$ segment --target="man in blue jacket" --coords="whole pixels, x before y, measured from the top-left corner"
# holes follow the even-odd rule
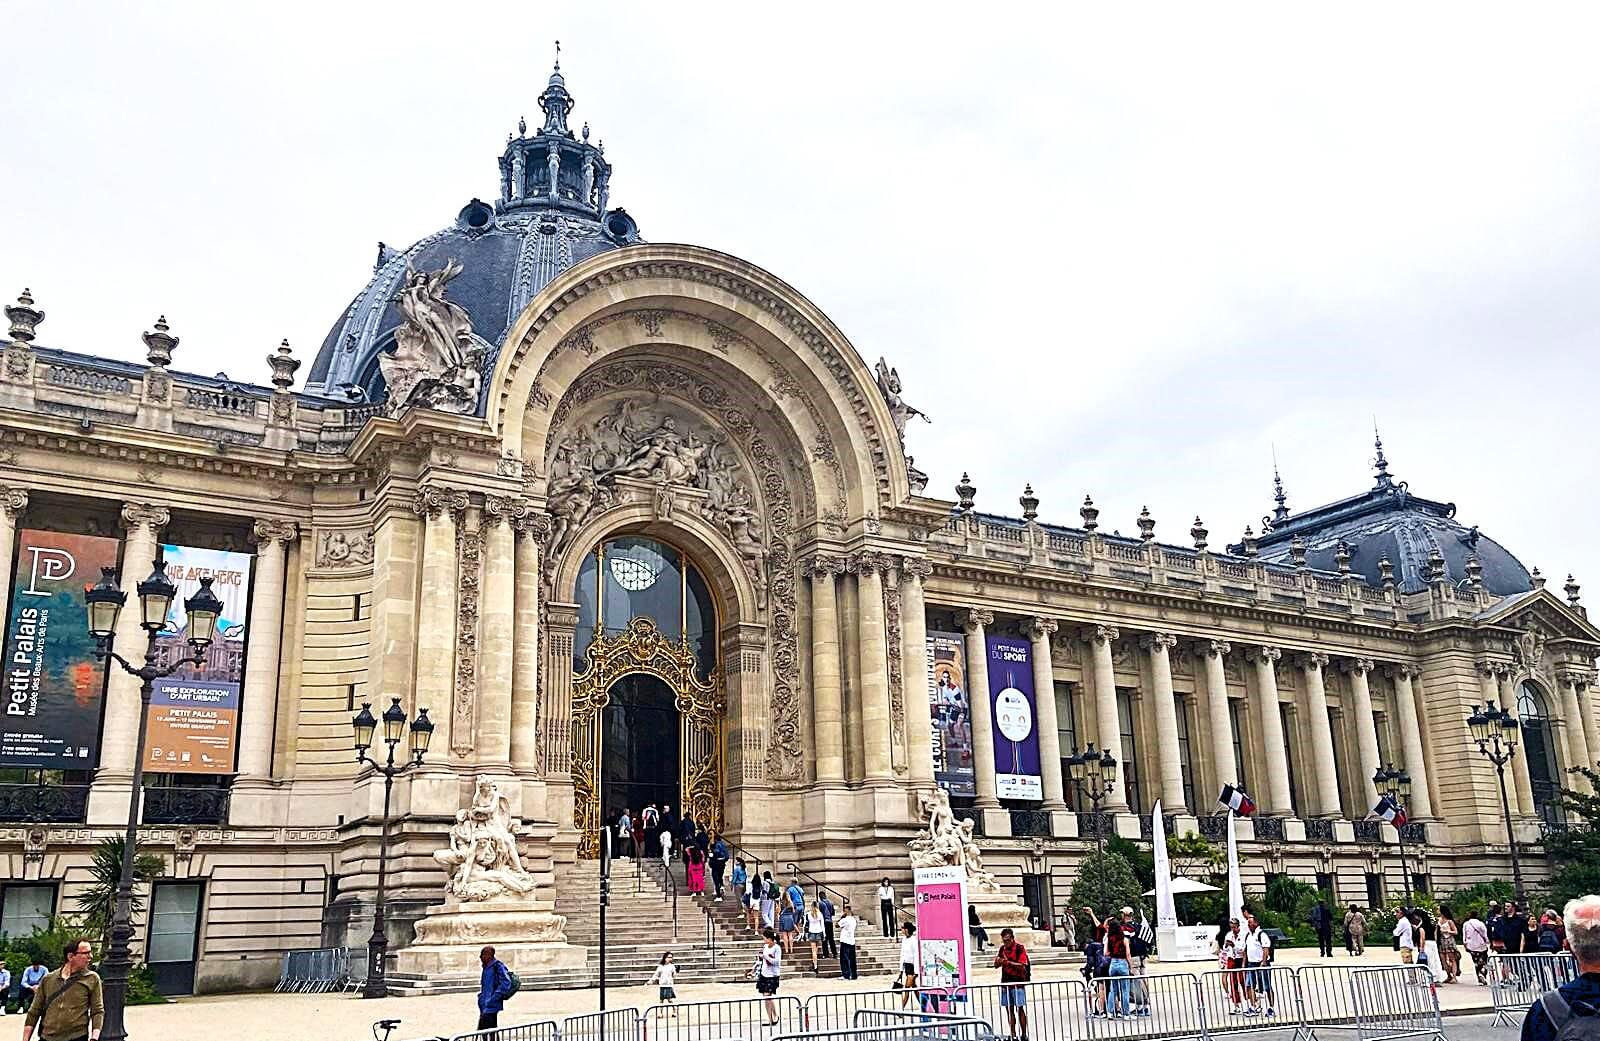
[[[481,984],[478,999],[479,1016],[477,1030],[496,1029],[498,1014],[504,1007],[504,1001],[513,994],[509,972],[503,962],[496,958],[494,946],[484,946],[480,952],[480,960],[482,964]]]
[[[1564,922],[1568,944],[1580,975],[1533,1002],[1525,1016],[1520,1035],[1521,1041],[1555,1041],[1574,1018],[1587,1019],[1587,1023],[1574,1024],[1568,1036],[1593,1037],[1600,1022],[1600,896],[1588,895],[1568,902],[1564,909]]]

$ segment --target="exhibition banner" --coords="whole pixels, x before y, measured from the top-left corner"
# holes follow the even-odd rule
[[[1021,639],[989,636],[986,643],[996,766],[996,794],[999,799],[1043,800],[1039,739],[1037,731],[1030,642]]]
[[[224,604],[215,639],[202,665],[182,669],[178,674],[155,682],[151,704],[145,768],[154,771],[201,774],[232,774],[235,767],[252,558],[251,554],[168,545],[161,547],[169,577],[177,586],[172,627],[157,640],[161,652],[168,661],[188,655],[187,620],[182,601],[198,591],[200,578],[211,577],[213,592]]]
[[[34,530],[20,531],[5,641],[5,711],[0,726],[0,766],[59,769],[94,769],[98,764],[98,746],[105,687],[105,666],[94,656],[95,641],[88,631],[84,589],[100,580],[100,568],[118,566],[118,539]]]
[[[975,796],[975,778],[970,706],[966,689],[966,670],[964,658],[964,638],[959,634],[935,631],[927,633],[926,654],[933,766],[936,782],[952,796]]]
[[[968,917],[965,869],[959,866],[913,868],[918,957],[917,980],[919,988],[956,992],[964,990],[970,978]],[[947,1011],[943,1007],[928,1011]]]

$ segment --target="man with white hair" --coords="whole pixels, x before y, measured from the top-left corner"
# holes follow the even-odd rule
[[[1532,1004],[1525,1017],[1521,1032],[1521,1041],[1554,1041],[1558,1036],[1579,1037],[1600,1037],[1600,896],[1587,895],[1567,903],[1563,914],[1568,944],[1580,974],[1577,978],[1546,994]],[[1593,1020],[1589,1023],[1573,1022],[1580,1017]]]

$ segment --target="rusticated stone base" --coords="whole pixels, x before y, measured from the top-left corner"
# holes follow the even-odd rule
[[[501,900],[469,903],[453,902],[432,906],[416,925],[416,942],[396,953],[398,973],[420,976],[458,975],[479,970],[479,952],[484,945],[494,945],[497,957],[512,970],[520,973],[558,968],[582,968],[588,959],[586,949],[566,943],[565,917],[553,912],[553,902],[542,900]]]

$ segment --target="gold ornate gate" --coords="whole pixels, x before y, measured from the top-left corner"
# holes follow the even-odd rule
[[[718,669],[706,683],[695,676],[696,656],[685,641],[674,642],[661,633],[651,618],[635,617],[623,632],[614,636],[598,635],[587,651],[587,668],[574,678],[571,708],[575,823],[580,833],[579,856],[593,858],[599,855],[598,835],[601,819],[598,767],[603,753],[603,715],[613,683],[627,675],[641,673],[658,677],[674,691],[679,719],[681,810],[707,829],[722,829],[722,790],[720,728],[724,707]]]

